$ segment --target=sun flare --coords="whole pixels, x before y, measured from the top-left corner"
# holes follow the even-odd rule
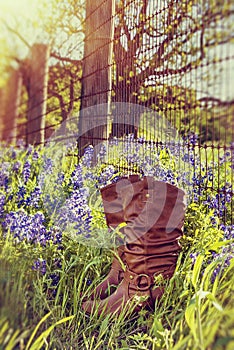
[[[36,16],[38,8],[39,8],[40,2],[39,0],[22,0],[18,1],[12,0],[0,0],[0,19],[2,19],[6,21],[7,22],[11,22],[12,18],[18,18],[16,19],[25,18],[29,18],[34,19]]]

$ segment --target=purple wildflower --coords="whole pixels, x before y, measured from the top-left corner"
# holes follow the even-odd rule
[[[63,230],[67,227],[72,228],[74,231],[75,235],[79,235],[85,233],[85,237],[88,238],[91,230],[91,224],[92,218],[91,211],[88,205],[87,199],[88,195],[88,191],[84,187],[76,190],[72,193],[70,198],[65,201],[65,205],[59,210],[58,215],[58,224]]]
[[[25,204],[25,200],[26,190],[24,186],[20,186],[17,193],[16,194],[16,199],[18,203],[17,204],[18,208],[19,208]]]
[[[29,160],[27,160],[24,165],[23,168],[23,173],[22,171],[23,178],[25,185],[28,181],[31,173],[31,164]]]
[[[72,173],[71,175],[71,179],[70,180],[73,186],[73,189],[76,190],[83,187],[83,181],[82,166],[79,164],[78,164],[75,169]]]
[[[88,278],[86,281],[86,285],[89,286],[92,284],[92,280]]]
[[[29,207],[38,208],[39,208],[39,205],[41,197],[41,190],[39,186],[36,186],[34,190],[33,190],[28,198],[27,197],[26,203]]]
[[[57,178],[57,183],[58,185],[62,185],[62,183],[63,183],[65,178],[65,174],[63,172],[59,172]]]
[[[51,241],[51,236],[50,231],[47,230],[45,226],[45,218],[42,212],[38,212],[34,215],[28,214],[23,210],[21,209],[17,211],[12,211],[6,215],[4,222],[2,224],[5,232],[8,231],[11,233],[16,241],[17,242],[25,241],[29,243],[39,244],[45,246],[48,241]]]
[[[6,198],[4,194],[0,194],[0,219],[2,219],[4,214],[4,207]]]
[[[33,270],[37,271],[43,275],[47,274],[46,273],[46,260],[40,259],[40,258],[36,260],[35,260],[33,265],[32,268]]]
[[[2,188],[6,191],[7,191],[9,182],[9,174],[3,171],[0,171],[0,188]]]
[[[48,174],[52,173],[53,165],[53,161],[52,159],[45,156],[43,156],[44,163],[43,164],[43,171],[47,174]]]
[[[21,162],[20,161],[16,161],[13,165],[12,170],[13,171],[17,173],[18,173],[21,166]]]
[[[192,261],[193,266],[194,265],[199,254],[200,253],[194,252],[196,253],[192,253],[191,252],[190,257]]]
[[[37,161],[39,158],[39,154],[35,149],[32,155],[32,159],[33,161]]]
[[[113,167],[115,166],[110,166],[106,167],[104,171],[101,174],[97,180],[100,186],[104,186],[107,185],[108,181],[110,181],[116,172],[115,168]]]
[[[105,144],[102,144],[100,148],[100,150],[98,154],[98,157],[99,161],[102,161],[100,162],[104,161],[107,153],[107,149]]]
[[[31,154],[33,150],[33,146],[31,145],[30,144],[27,148],[26,155],[30,155]]]
[[[93,146],[89,145],[91,146],[89,146],[85,149],[84,154],[81,161],[83,166],[89,167],[88,168],[92,166],[94,153],[94,149]]]

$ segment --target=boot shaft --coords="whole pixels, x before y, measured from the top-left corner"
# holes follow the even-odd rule
[[[125,251],[125,256],[128,267],[133,272],[141,274],[143,273],[151,275],[163,273],[165,276],[169,270],[172,275],[176,265],[180,248],[178,240],[181,237],[185,211],[185,193],[177,187],[161,181],[157,181],[150,177],[144,177],[141,181],[134,183],[126,188],[121,193],[123,202],[124,212],[124,217],[127,224],[124,228],[124,233],[126,242]]]
[[[114,229],[124,221],[124,216],[122,200],[120,194],[123,189],[128,186],[135,182],[139,181],[140,179],[139,175],[130,175],[127,177],[122,177],[116,182],[102,188],[100,190],[101,193],[106,221],[108,226],[114,228]]]
[[[160,246],[170,241],[180,237],[182,233],[182,229],[184,221],[185,207],[185,192],[177,187],[161,181],[157,181],[150,177],[145,177],[141,180],[131,184],[123,189],[121,192],[125,222],[127,223],[127,227],[131,227],[132,231],[132,235],[127,232],[126,241],[130,243],[143,236],[147,233],[148,239],[152,235],[155,240],[157,240],[157,245]]]

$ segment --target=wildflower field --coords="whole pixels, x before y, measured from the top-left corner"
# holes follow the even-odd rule
[[[97,164],[92,166],[93,148],[89,147],[78,164],[74,149],[63,149],[58,160],[53,152],[38,148],[10,147],[1,146],[0,181],[0,262],[1,266],[0,283],[0,349],[22,349],[29,350],[50,349],[113,350],[161,349],[186,350],[195,349],[234,350],[234,227],[231,223],[233,181],[231,177],[234,159],[233,147],[221,155],[219,166],[211,159],[209,168],[203,167],[193,149],[188,149],[183,160],[185,164],[182,173],[178,168],[176,148],[158,150],[149,145],[146,151],[142,151],[142,142],[131,143],[129,138],[119,152],[117,141],[113,141],[108,154],[112,160],[110,165],[104,161],[106,150],[104,144],[99,154]],[[173,279],[165,283],[165,292],[152,313],[143,310],[137,315],[127,315],[100,317],[95,312],[87,317],[81,307],[83,300],[108,272],[111,264],[113,248],[119,232],[108,233],[99,192],[99,188],[118,178],[121,174],[116,169],[114,162],[129,165],[136,170],[187,189],[189,198],[184,228],[184,235],[181,241],[182,248]],[[220,193],[212,191],[218,178]]]

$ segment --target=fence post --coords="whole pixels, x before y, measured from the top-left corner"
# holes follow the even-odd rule
[[[1,139],[8,142],[13,144],[16,142],[17,134],[17,123],[18,111],[20,103],[21,96],[22,82],[22,77],[19,69],[15,69],[11,68],[9,71],[9,77],[4,91],[2,88],[1,98],[0,96],[1,102]]]
[[[78,142],[79,152],[79,156],[83,155],[85,147],[91,144],[96,147],[96,151],[101,140],[107,139],[109,106],[111,98],[111,68],[113,47],[114,25],[113,17],[115,6],[115,0],[109,0],[105,1],[101,0],[86,0],[86,12],[84,56],[83,63],[82,76],[81,109],[79,119],[79,138]],[[101,108],[96,108],[96,115],[90,115],[84,110],[92,106],[99,105],[104,104],[101,110],[102,115],[98,115]],[[91,111],[95,111],[94,107]]]
[[[28,76],[28,84],[27,88],[28,92],[28,100],[27,123],[27,134],[26,136],[27,144],[32,144],[36,145],[44,143],[45,124],[46,106],[47,95],[48,77],[48,63],[50,50],[48,45],[42,44],[34,44],[31,49],[30,64],[29,71],[27,72]]]
[[[0,138],[1,142],[3,140],[4,124],[5,105],[5,90],[2,86],[0,89]]]

